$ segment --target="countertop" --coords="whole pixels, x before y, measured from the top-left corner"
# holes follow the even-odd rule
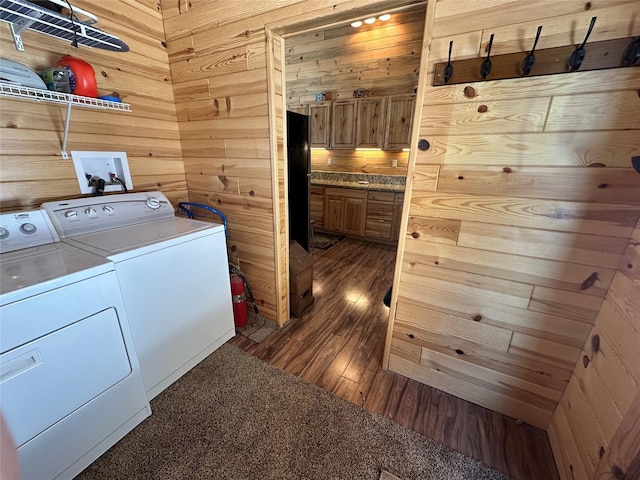
[[[311,184],[314,185],[340,187],[369,190],[404,192],[406,177],[401,176],[366,174],[338,172],[311,171]]]

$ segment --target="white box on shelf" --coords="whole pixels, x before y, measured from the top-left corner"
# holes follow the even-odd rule
[[[81,193],[88,194],[95,192],[95,187],[94,183],[101,179],[105,181],[104,193],[111,192],[125,191],[125,184],[127,190],[133,190],[133,184],[128,164],[127,152],[74,151],[71,152]]]

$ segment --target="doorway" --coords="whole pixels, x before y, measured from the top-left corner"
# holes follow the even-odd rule
[[[289,31],[281,35],[268,31],[272,44],[267,50],[272,56],[271,65],[280,68],[272,82],[275,91],[281,85],[283,111],[296,111],[316,119],[322,114],[328,122],[320,133],[311,127],[311,189],[317,177],[331,174],[337,177],[348,175],[355,178],[359,175],[406,176],[410,151],[376,148],[356,149],[355,145],[337,148],[336,130],[329,126],[335,115],[335,105],[342,102],[348,103],[358,99],[387,98],[396,95],[415,94],[422,55],[426,2],[391,11],[391,19],[379,20],[385,12],[377,12],[306,30]],[[280,205],[285,205],[283,211],[288,212],[288,203],[291,198],[288,189],[282,189]],[[287,161],[284,157],[275,168],[287,173]],[[314,228],[323,231],[323,222],[317,222]],[[373,24],[363,24],[367,18],[376,18]],[[350,25],[361,20],[363,25],[357,28]],[[283,133],[285,146],[287,140],[285,127]],[[313,219],[314,203],[312,199],[311,213]],[[280,184],[288,185],[286,177]],[[396,245],[393,241],[382,245]],[[318,142],[325,142],[323,147]]]

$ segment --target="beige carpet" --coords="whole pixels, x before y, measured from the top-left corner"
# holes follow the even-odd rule
[[[121,479],[134,480],[200,479],[269,480],[379,479],[381,471],[389,472],[403,480],[504,480],[504,476],[438,443],[398,425],[385,417],[372,414],[294,376],[273,367],[230,345],[224,345],[152,401],[152,415],[81,474],[77,480]]]

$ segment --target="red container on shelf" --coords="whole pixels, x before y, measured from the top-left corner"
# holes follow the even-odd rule
[[[97,84],[93,67],[88,63],[78,58],[66,55],[57,62],[59,66],[67,67],[70,75],[71,94],[96,98],[98,97]]]

